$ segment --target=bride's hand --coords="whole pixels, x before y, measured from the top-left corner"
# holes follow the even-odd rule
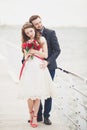
[[[35,54],[36,52],[36,50],[32,48],[29,50],[29,54]]]
[[[26,59],[33,54],[29,53],[31,52],[27,52],[25,56],[25,60]]]

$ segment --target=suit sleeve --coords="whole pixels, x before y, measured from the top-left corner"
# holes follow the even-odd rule
[[[60,48],[59,44],[55,31],[51,31],[50,36],[51,50],[50,49],[51,53],[50,55],[47,59],[47,60],[49,63],[49,64],[55,60],[56,60],[56,59],[59,55],[61,51]]]

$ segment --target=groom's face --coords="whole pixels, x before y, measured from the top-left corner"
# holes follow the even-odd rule
[[[41,18],[38,17],[38,18],[32,21],[32,23],[37,30],[41,30],[43,26],[42,23]]]

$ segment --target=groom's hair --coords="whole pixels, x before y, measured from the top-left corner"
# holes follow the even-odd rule
[[[32,23],[32,21],[38,18],[42,18],[38,15],[33,15],[29,18],[29,22]]]

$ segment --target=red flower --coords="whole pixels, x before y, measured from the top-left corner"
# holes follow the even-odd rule
[[[41,47],[39,43],[35,40],[34,41],[30,43],[31,42],[26,42],[22,44],[22,48],[27,50],[27,51],[32,48],[36,50],[40,50]]]
[[[29,49],[32,48],[33,44],[29,43],[28,42],[27,46]]]
[[[27,44],[25,43],[23,43],[22,46],[23,49],[26,49]]]

